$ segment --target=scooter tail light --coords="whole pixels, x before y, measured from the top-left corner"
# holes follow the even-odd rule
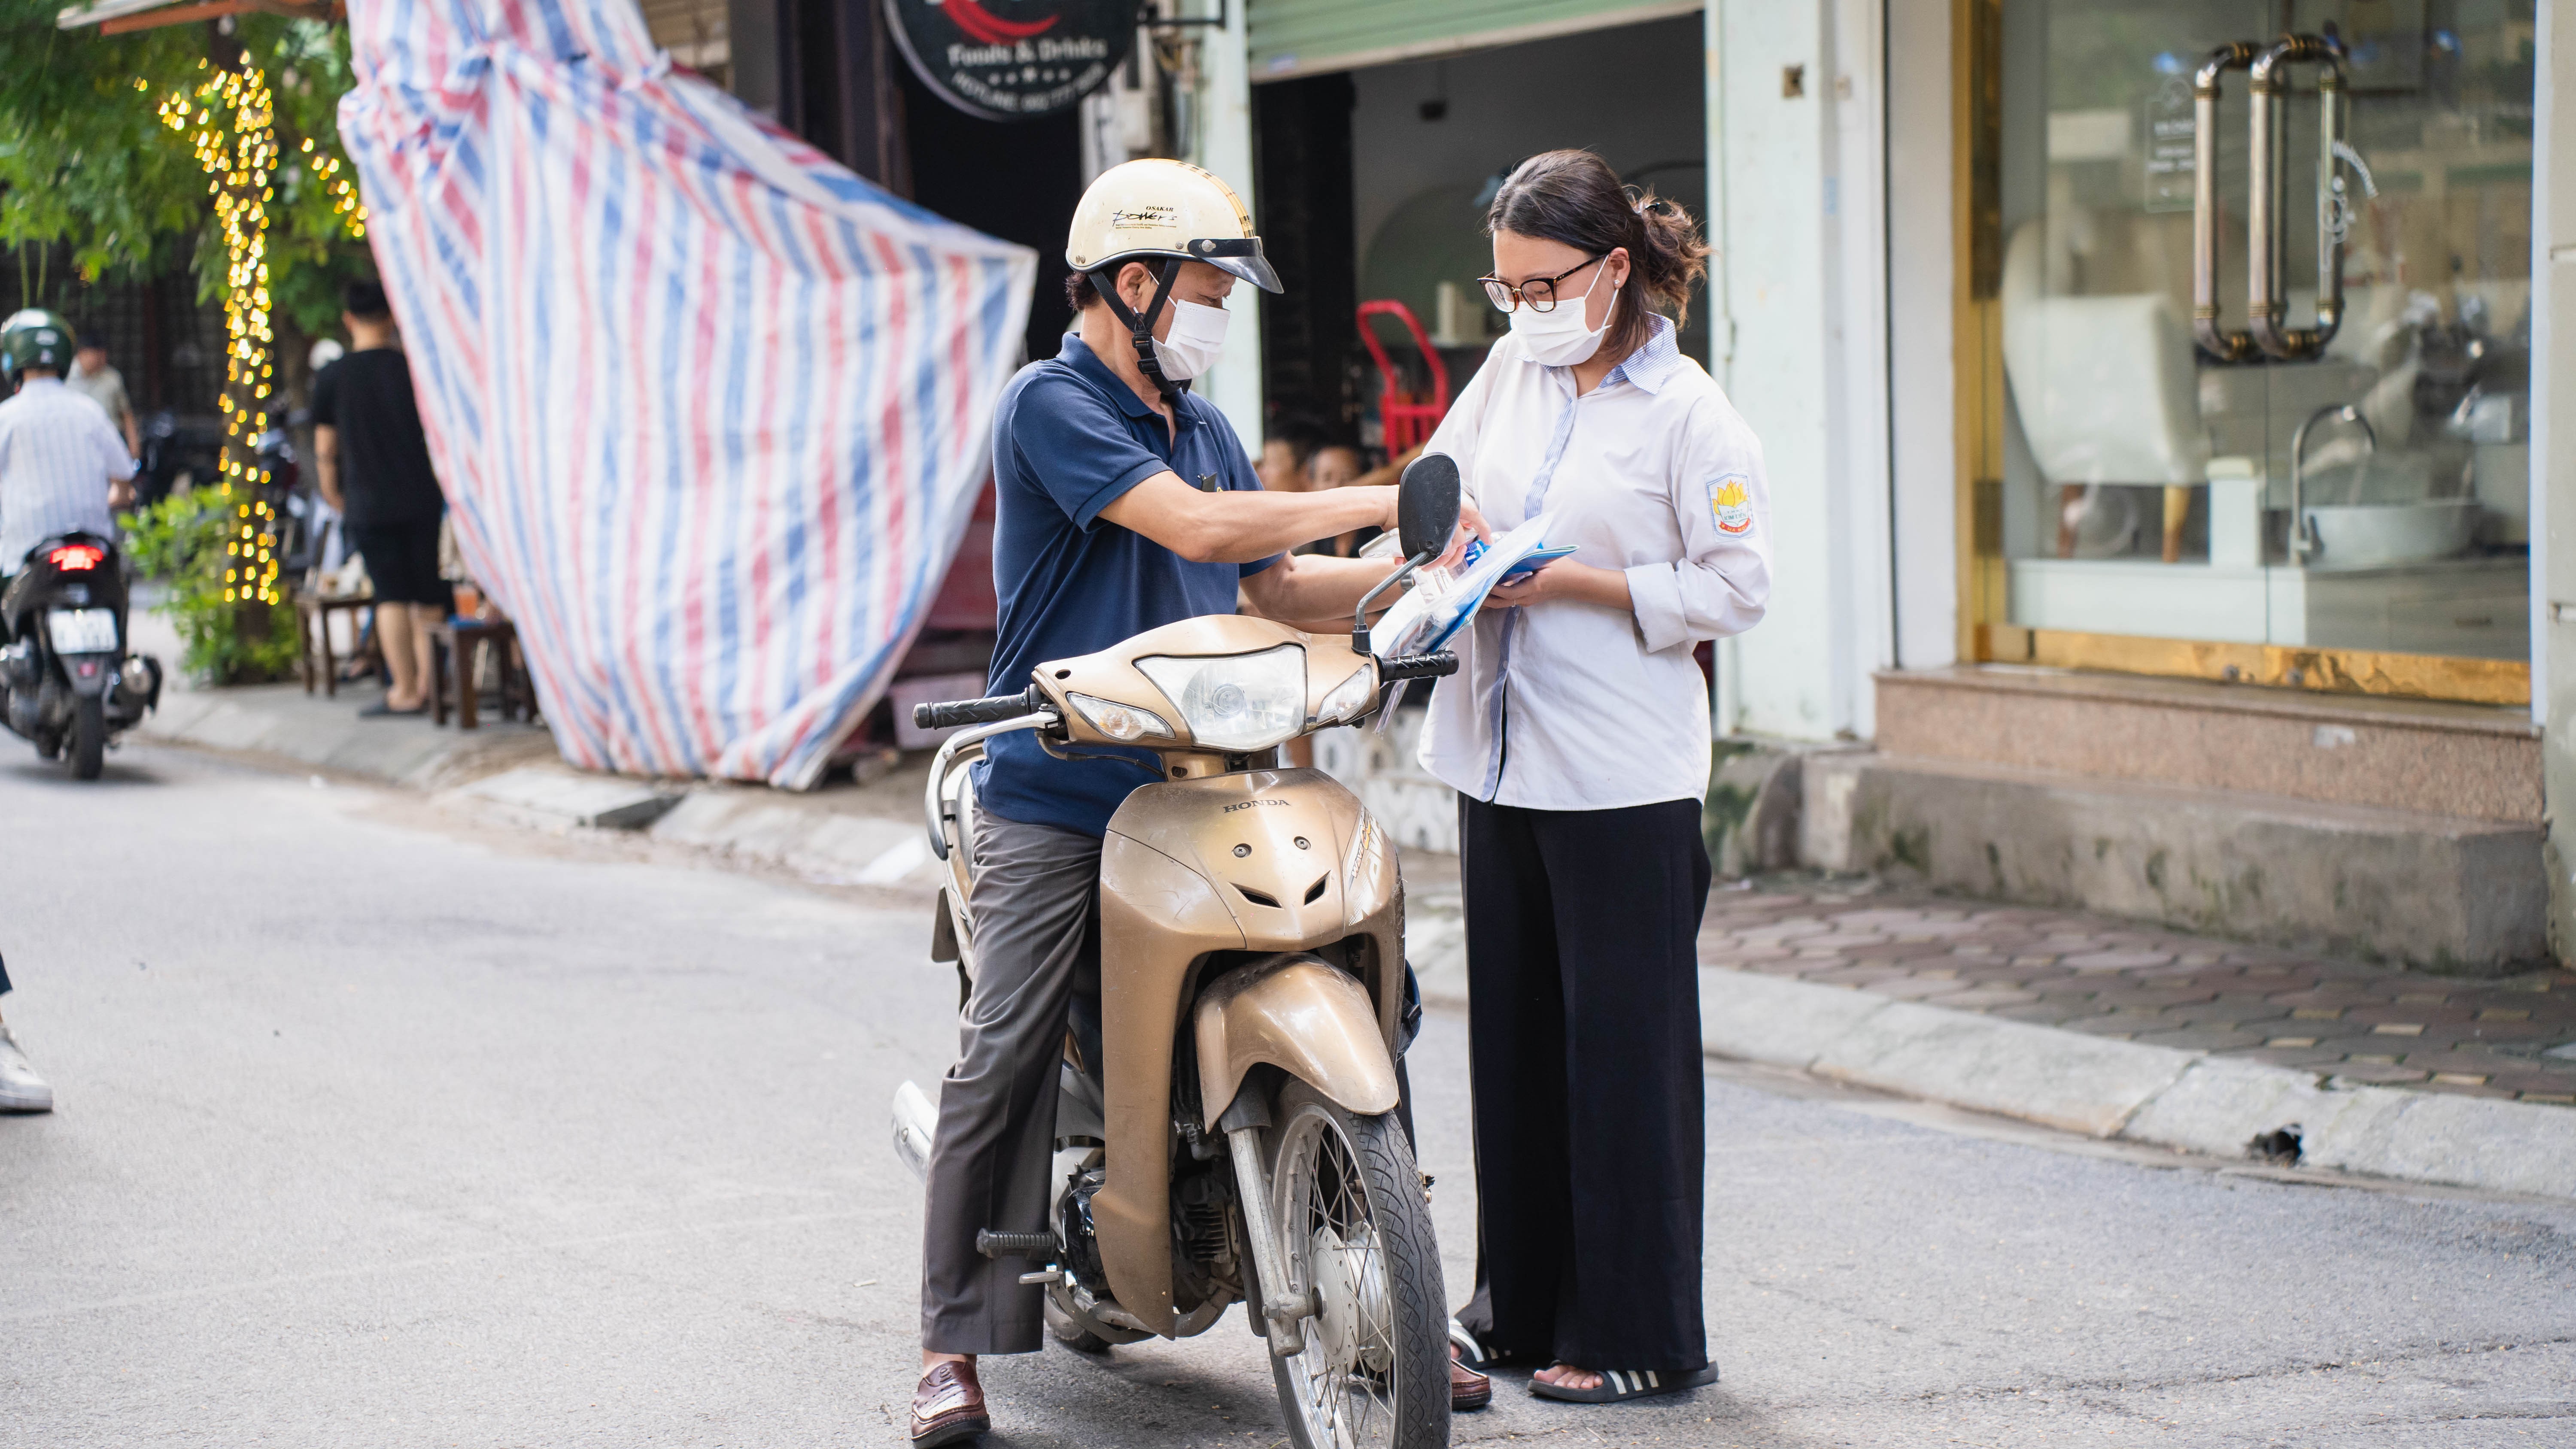
[[[68,544],[56,548],[47,555],[48,563],[60,571],[85,571],[94,569],[104,560],[104,550],[94,545],[82,544]]]

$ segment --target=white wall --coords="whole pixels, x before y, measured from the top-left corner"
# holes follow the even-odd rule
[[[2576,421],[2576,277],[2576,109],[2560,86],[2576,86],[2576,24],[2570,24],[2569,0],[2544,0],[2539,9],[2535,129],[2532,379],[2533,705],[2545,728],[2543,760],[2546,814],[2556,823],[2576,819]],[[2566,829],[2553,830],[2545,847],[2550,883],[2550,940],[2561,963],[2576,962],[2576,853]]]
[[[2576,425],[2564,421],[2576,415],[2576,111],[2558,91],[2560,83],[2576,85],[2576,26],[2569,25],[2568,0],[2541,0],[2537,14],[2534,139],[2532,348],[2530,528],[2535,554],[2531,575],[2532,703],[2535,719],[2550,727],[2551,755],[2576,763],[2576,741],[2560,736],[2576,704],[2576,693],[2562,706],[2553,691],[2563,685],[2576,691],[2576,652],[2559,656],[2562,641],[2576,645],[2576,608],[2565,623],[2557,622],[2555,601],[2576,599],[2576,521]],[[2553,799],[2549,813],[2562,819],[2564,807]]]
[[[1201,38],[1201,81],[1196,142],[1189,160],[1225,180],[1248,204],[1255,195],[1247,35],[1247,5],[1244,0],[1225,4],[1226,25],[1184,32]],[[1248,285],[1237,285],[1228,309],[1232,316],[1222,361],[1196,385],[1227,417],[1251,454],[1258,456],[1262,441],[1261,291]],[[1191,15],[1213,15],[1212,0],[1201,0],[1182,12]]]
[[[1723,195],[1724,315],[1732,324],[1732,356],[1718,336],[1728,394],[1763,442],[1772,495],[1774,585],[1766,622],[1721,651],[1721,728],[1805,740],[1867,737],[1874,725],[1869,674],[1893,660],[1889,601],[1886,286],[1880,0],[1722,0],[1709,19],[1716,95],[1712,116],[1713,195]],[[1784,70],[1803,66],[1801,95],[1785,95]]]
[[[1891,351],[1895,660],[1902,669],[1935,668],[1956,662],[1958,633],[1956,438],[1953,307],[1955,254],[1953,177],[1951,21],[1947,5],[1899,2],[1889,8],[1886,77],[1888,102],[1887,203],[1893,222],[1887,240]]]

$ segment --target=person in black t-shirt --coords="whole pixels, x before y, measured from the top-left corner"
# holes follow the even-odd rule
[[[348,541],[365,560],[376,603],[376,628],[393,682],[383,700],[360,711],[369,716],[420,714],[428,704],[432,629],[452,608],[452,593],[439,571],[439,536],[445,501],[431,466],[408,365],[381,284],[358,280],[345,289],[343,321],[351,337],[350,351],[317,376],[311,410],[319,485],[326,500],[342,512]]]

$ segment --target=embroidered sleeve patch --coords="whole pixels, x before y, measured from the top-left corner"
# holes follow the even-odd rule
[[[1739,537],[1748,534],[1753,524],[1753,512],[1748,491],[1742,475],[1729,475],[1710,484],[1710,506],[1715,526],[1721,534]]]

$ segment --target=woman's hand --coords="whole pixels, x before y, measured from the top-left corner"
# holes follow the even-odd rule
[[[1596,567],[1561,558],[1538,569],[1535,573],[1517,581],[1496,586],[1485,598],[1484,609],[1519,607],[1548,600],[1570,600],[1630,611],[1634,608],[1625,572]]]
[[[1471,538],[1490,544],[1493,536],[1490,527],[1473,504],[1461,499],[1459,522],[1449,546],[1433,564],[1437,567],[1454,567],[1458,565]]]

